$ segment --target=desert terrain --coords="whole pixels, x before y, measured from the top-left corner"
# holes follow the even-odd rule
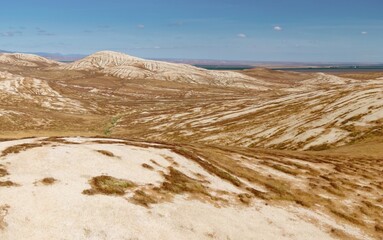
[[[0,239],[383,239],[383,73],[341,73],[334,75],[322,73],[302,73],[258,68],[240,71],[222,71],[201,69],[190,65],[147,60],[116,52],[102,51],[71,63],[61,63],[34,55],[7,53],[0,54]]]

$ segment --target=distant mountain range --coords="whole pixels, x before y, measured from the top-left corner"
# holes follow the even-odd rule
[[[2,50],[0,48],[0,53],[11,53],[13,52]]]
[[[188,64],[201,67],[211,68],[213,69],[217,67],[232,67],[251,68],[256,66],[261,67],[279,68],[316,67],[330,67],[365,66],[382,66],[383,62],[361,63],[363,62],[326,62],[328,63],[320,62],[299,62],[277,61],[256,61],[234,60],[222,60],[200,59],[190,59],[168,58],[152,58],[151,60],[165,61],[167,62]],[[89,56],[84,54],[66,54],[58,53],[36,52],[22,52],[25,53],[34,54],[53,60],[63,62],[73,62]],[[3,50],[0,49],[0,53],[15,53],[15,52]]]
[[[56,53],[38,52],[22,52],[25,53],[38,55],[42,57],[57,61],[66,62],[70,62],[78,60],[83,58],[87,56],[88,55],[78,54],[66,54]],[[3,50],[0,50],[0,53],[15,53],[15,52]]]

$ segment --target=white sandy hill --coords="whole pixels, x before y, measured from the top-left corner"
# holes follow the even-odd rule
[[[353,227],[340,224],[317,213],[295,207],[279,207],[268,205],[260,200],[255,200],[249,205],[244,205],[237,200],[237,195],[246,191],[210,173],[194,161],[167,148],[156,144],[139,143],[140,145],[119,140],[74,138],[60,139],[43,139],[39,138],[0,142],[1,161],[0,190],[0,239],[180,239],[332,239],[324,229],[325,225],[342,229],[362,239],[364,235]],[[129,182],[126,187],[122,182],[117,186],[125,186],[121,194],[108,195],[99,193],[89,194],[93,178],[100,176],[106,176]],[[182,185],[183,181],[191,181],[182,186],[188,186],[197,181],[202,194],[194,195],[186,191],[177,191],[177,187]],[[20,152],[15,151],[15,146],[25,146]],[[149,202],[154,196],[157,202]],[[142,199],[149,205],[142,205]],[[311,223],[308,219],[314,219]]]
[[[17,66],[30,67],[51,67],[60,65],[62,63],[60,63],[56,61],[50,60],[43,57],[31,54],[13,53],[0,53],[0,63],[8,64]]]
[[[79,102],[63,96],[58,92],[51,88],[47,81],[44,80],[17,75],[6,72],[0,72],[0,101],[4,104],[14,105],[17,102],[23,102],[27,104],[33,103],[45,108],[57,110],[64,110],[67,112],[85,112],[86,110],[80,105],[83,105]]]
[[[146,79],[161,80],[181,82],[205,84],[223,86],[241,87],[262,90],[267,90],[270,84],[252,77],[243,74],[230,71],[213,71],[200,68],[185,64],[180,64],[157,61],[143,59],[116,52],[108,51],[101,51],[72,63],[61,66],[60,69],[75,70],[99,71],[105,74],[125,79]]]
[[[301,82],[302,84],[319,85],[324,84],[337,85],[341,85],[353,83],[356,83],[361,82],[353,79],[344,78],[328,74],[322,73],[316,73],[314,78],[309,79]]]
[[[163,140],[171,139],[175,137],[183,136],[192,139],[200,139],[207,144],[219,144],[263,147],[270,148],[283,148],[305,150],[315,148],[345,145],[358,139],[366,134],[378,132],[382,125],[383,115],[383,82],[375,81],[362,81],[338,86],[339,81],[345,81],[334,76],[321,74],[324,86],[334,84],[327,89],[314,89],[315,85],[308,85],[307,91],[293,92],[274,99],[252,98],[228,102],[221,104],[214,103],[203,107],[197,106],[176,113],[168,110],[151,115],[143,113],[132,122],[130,118],[123,120],[117,128],[123,129],[129,127],[145,123],[147,128],[158,132],[157,137]]]

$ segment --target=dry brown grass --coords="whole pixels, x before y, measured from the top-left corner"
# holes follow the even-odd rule
[[[8,180],[9,181],[0,181],[0,187],[8,187],[19,186],[19,185],[13,182]]]
[[[323,144],[319,145],[312,146],[307,150],[312,151],[321,151],[326,150],[331,148],[331,145],[327,144]]]
[[[253,188],[248,187],[247,189],[246,187],[246,190],[252,193],[255,197],[265,200],[269,199],[268,198],[267,196],[268,194],[257,190]]]
[[[148,164],[144,163],[143,162],[142,167],[143,167],[150,170],[154,170],[154,168]]]
[[[242,184],[239,180],[239,179],[234,176],[233,176],[226,171],[224,171],[216,166],[207,161],[202,160],[199,156],[197,156],[190,151],[187,151],[186,148],[180,149],[182,148],[173,148],[172,150],[176,153],[181,155],[196,162],[197,163],[210,173],[230,182],[234,185],[237,186],[241,186]]]
[[[299,174],[300,172],[299,170],[289,167],[284,166],[282,165],[276,164],[272,164],[271,167],[277,170],[285,173],[288,174],[295,176]]]
[[[97,152],[109,157],[115,157],[115,156],[112,152],[105,150],[97,150]]]
[[[380,172],[383,168],[383,161],[375,158],[361,157],[352,157],[345,155],[328,155],[324,152],[314,152],[304,153],[281,151],[273,151],[262,149],[251,149],[235,147],[184,145],[182,151],[175,151],[190,159],[196,161],[203,161],[214,166],[210,171],[214,174],[215,168],[226,172],[239,180],[244,179],[255,184],[260,185],[268,191],[263,192],[249,187],[244,188],[255,197],[265,200],[269,204],[294,203],[309,208],[327,212],[334,218],[347,224],[353,224],[372,236],[380,236],[379,231],[375,229],[376,221],[383,218],[383,210],[379,207],[383,202],[382,198],[371,199],[371,194],[383,193],[380,184]],[[278,175],[265,174],[262,170],[266,167],[280,170],[274,166],[284,166],[282,172],[286,173],[285,168],[292,171],[290,175],[306,183],[305,187],[295,185],[293,181],[282,178]],[[240,161],[250,161],[254,163],[254,169],[250,169],[242,165]],[[238,196],[239,201],[248,202],[244,196]],[[353,199],[354,204],[349,206],[344,202]],[[262,166],[258,172],[256,166]]]
[[[383,233],[383,224],[376,224],[375,226],[375,230],[378,232]]]
[[[209,195],[209,194],[206,188],[199,180],[191,178],[187,176],[181,172],[172,167],[169,167],[169,174],[166,174],[165,177],[166,181],[162,184],[161,189],[167,191],[177,194],[186,193],[198,194]]]
[[[238,198],[243,204],[248,205],[251,203],[252,196],[251,195],[246,193],[241,193],[243,194],[238,194]]]
[[[43,178],[43,179],[39,181],[44,185],[53,185],[56,181],[57,183],[57,179],[56,179],[52,177],[45,177],[47,178]]]
[[[109,176],[102,175],[102,176],[93,177],[89,182],[90,186],[91,184],[91,189],[84,190],[82,194],[91,195],[97,194],[114,195],[124,195],[126,190],[130,188],[132,188],[136,186],[136,184],[128,180],[120,179]]]
[[[358,216],[354,213],[347,212],[339,209],[330,209],[331,212],[337,216],[350,222],[357,225],[364,225],[364,223],[361,219],[360,216]]]
[[[156,160],[151,159],[150,161],[157,166],[161,167],[162,166],[155,161]]]
[[[66,140],[61,137],[57,136],[52,136],[50,137],[49,137],[43,140],[45,142],[52,142],[56,143],[69,144],[81,144],[76,142],[71,142]]]
[[[9,175],[8,171],[5,169],[3,165],[0,165],[0,177],[3,177]]]
[[[146,207],[148,207],[152,204],[155,204],[159,201],[152,195],[150,195],[146,193],[142,190],[136,190],[135,193],[131,199],[132,202],[139,205]]]
[[[8,156],[6,155],[12,154],[21,153],[19,152],[25,151],[29,149],[40,147],[41,147],[48,144],[46,143],[25,143],[27,144],[22,144],[16,145],[9,147],[2,151],[1,157]]]
[[[152,186],[152,185],[148,188],[143,188],[136,190],[134,196],[128,200],[134,203],[148,208],[152,204],[156,204],[162,202],[168,202],[172,200],[175,195],[182,194],[186,194],[194,199],[202,200],[203,201],[207,201],[217,206],[221,203],[226,203],[227,201],[219,197],[215,197],[210,194],[211,189],[204,185],[205,181],[201,181],[197,179],[192,178],[188,176],[176,169],[170,166],[168,168],[169,172],[167,173],[161,172],[166,180],[158,187]],[[248,198],[248,205],[251,199],[251,195],[246,194],[244,195],[238,196],[238,199],[244,203],[246,202],[245,196],[249,197]]]

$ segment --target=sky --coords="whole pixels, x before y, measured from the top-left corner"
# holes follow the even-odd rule
[[[228,60],[317,62],[383,62],[383,0],[102,0],[0,0],[0,49],[21,52],[44,52],[70,54],[89,54],[102,50],[110,50],[122,52],[135,56],[147,58],[211,59]]]

